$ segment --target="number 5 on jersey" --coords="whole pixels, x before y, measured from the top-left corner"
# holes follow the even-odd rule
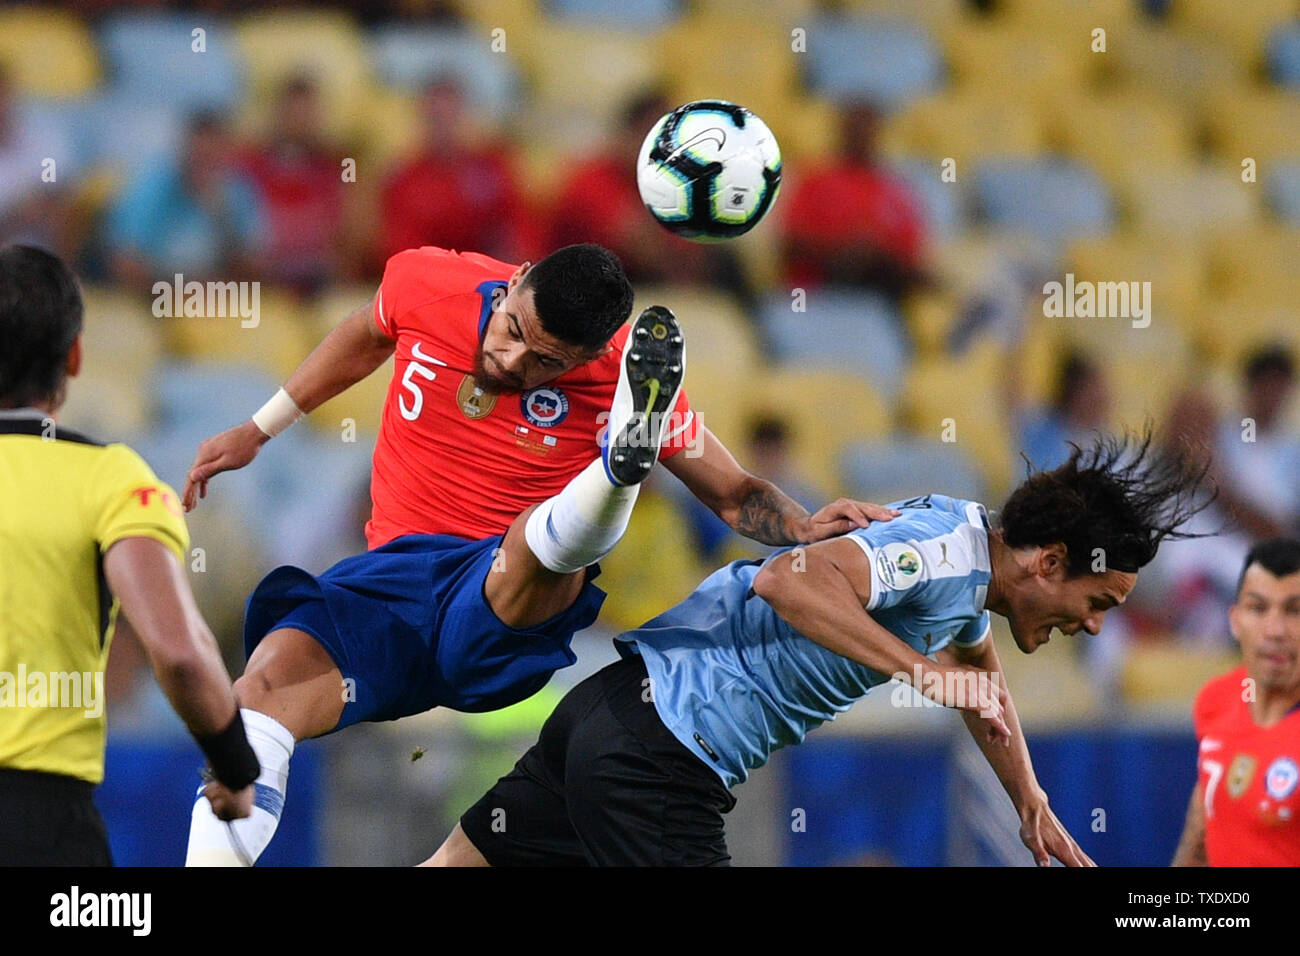
[[[413,395],[411,407],[407,406],[404,395],[398,395],[399,410],[403,418],[409,421],[415,421],[422,411],[424,399],[423,393],[413,377],[418,375],[429,382],[436,380],[436,373],[423,363],[428,363],[446,368],[448,364],[425,354],[421,348],[421,343],[417,342],[412,347],[412,359],[408,364],[402,379],[402,386]]]

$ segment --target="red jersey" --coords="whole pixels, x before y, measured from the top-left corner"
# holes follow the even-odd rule
[[[1199,693],[1194,706],[1194,725],[1199,744],[1198,774],[1204,797],[1206,824],[1205,845],[1208,862],[1213,866],[1300,866],[1300,707],[1293,708],[1280,722],[1268,728],[1256,725],[1250,710],[1247,672],[1244,666],[1208,682]]]
[[[506,283],[517,267],[479,254],[424,247],[399,253],[389,259],[376,301],[374,320],[380,330],[396,340],[395,369],[386,398],[372,468],[372,516],[365,529],[371,550],[407,534],[449,534],[476,540],[503,533],[523,510],[556,494],[600,454],[598,442],[620,376],[622,348],[630,329],[626,324],[613,336],[611,352],[524,393],[484,394],[474,386],[475,356],[492,309],[504,295]],[[674,409],[660,458],[672,457],[693,440],[699,427],[683,390]]]

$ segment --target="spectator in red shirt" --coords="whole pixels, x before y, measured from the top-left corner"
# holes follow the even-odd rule
[[[673,108],[660,92],[650,91],[636,95],[625,107],[620,125],[603,151],[588,154],[575,162],[554,206],[549,241],[552,248],[592,241],[617,253],[632,283],[681,283],[704,282],[734,287],[737,270],[730,252],[677,237],[653,221],[640,197],[636,177],[636,161],[644,139],[654,124]]]
[[[498,142],[478,143],[467,120],[463,93],[457,80],[438,77],[426,89],[421,102],[424,126],[422,151],[396,171],[385,186],[382,198],[381,253],[385,259],[409,248],[431,245],[458,250],[473,250],[502,260],[515,261],[539,254],[537,233],[532,216],[523,199],[507,147]]]
[[[925,231],[918,205],[907,185],[878,164],[876,141],[878,117],[872,105],[860,102],[847,105],[841,114],[840,143],[837,155],[794,183],[784,211],[783,248],[786,275],[792,286],[807,287],[830,283],[870,287],[892,295],[902,294],[923,280],[922,259]]]
[[[280,92],[272,122],[265,139],[241,158],[246,174],[256,183],[264,199],[270,233],[265,265],[274,280],[309,294],[339,277],[343,260],[344,188],[341,163],[342,155],[328,143],[321,127],[318,90],[313,78],[303,75],[289,78]]]

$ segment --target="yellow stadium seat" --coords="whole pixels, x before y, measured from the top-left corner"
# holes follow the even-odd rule
[[[1262,65],[1268,38],[1274,28],[1295,18],[1298,10],[1293,0],[1232,0],[1231,4],[1217,0],[1179,0],[1171,6],[1172,23],[1177,28],[1204,38],[1225,49],[1247,70],[1254,70]]]
[[[1012,98],[995,96],[978,91],[966,90],[950,92],[918,100],[897,115],[886,120],[882,128],[882,146],[890,153],[956,159],[958,178],[967,175],[970,165],[985,157],[1030,158],[1040,156],[1045,146],[1044,132],[1033,108]]]
[[[1052,145],[1058,153],[1083,160],[1113,185],[1123,182],[1129,175],[1140,175],[1149,168],[1187,165],[1194,160],[1195,134],[1180,103],[1158,96],[1119,91],[1104,94],[1076,91],[1052,106],[1047,116]]]
[[[1199,37],[1183,35],[1158,26],[1135,24],[1130,28],[1108,37],[1108,53],[1101,56],[1105,73],[1122,85],[1175,100],[1194,110],[1204,109],[1208,99],[1221,89],[1237,86],[1244,73],[1228,52],[1211,41]]]
[[[624,536],[610,554],[601,560],[600,588],[608,593],[599,620],[607,626],[620,631],[637,627],[688,596],[707,573],[701,566],[683,516],[676,506],[662,494],[648,488],[640,495]]]
[[[1228,170],[1240,180],[1243,158],[1253,158],[1259,166],[1266,167],[1270,161],[1294,160],[1300,153],[1300,91],[1260,88],[1241,85],[1218,90],[1208,102],[1205,111],[1211,145],[1227,166]],[[1257,178],[1264,179],[1265,169],[1257,169]]]
[[[1300,229],[1268,225],[1242,229],[1216,229],[1206,242],[1210,284],[1214,293],[1221,297],[1250,294],[1258,295],[1272,301],[1300,302],[1300,273],[1295,265],[1300,261]]]
[[[1165,236],[1130,232],[1077,240],[1070,245],[1065,256],[1066,267],[1080,280],[1096,282],[1149,281],[1153,292],[1154,308],[1162,315],[1185,317],[1198,307],[1205,296],[1208,276],[1204,252],[1194,236],[1187,236],[1174,243]]]
[[[903,399],[908,426],[923,436],[933,438],[955,431],[955,440],[978,469],[990,489],[999,493],[1009,487],[1013,474],[1012,434],[1006,416],[1004,381],[1007,360],[1004,350],[996,343],[988,342],[974,347],[962,356],[923,357],[917,360],[909,372],[904,388]]]
[[[92,92],[101,81],[101,68],[93,34],[83,21],[71,13],[39,7],[13,7],[0,10],[0,67],[10,74],[18,90],[27,95],[54,97],[73,97]]]
[[[81,373],[69,386],[67,398],[59,413],[59,422],[101,441],[115,441],[144,433],[153,425],[154,415],[144,380],[124,376],[111,366],[91,355]]]
[[[1130,650],[1125,660],[1120,683],[1123,695],[1129,703],[1141,705],[1164,704],[1181,704],[1189,716],[1192,704],[1201,687],[1212,678],[1236,668],[1240,663],[1240,656],[1230,651],[1218,652],[1194,651],[1179,647],[1170,642],[1138,644]]]
[[[362,178],[365,168],[376,174],[364,178],[383,180],[387,173],[418,150],[422,131],[419,106],[415,97],[401,91],[380,87],[372,88],[370,101],[362,117],[362,125],[358,132],[359,169],[358,178]]]
[[[997,99],[1012,94],[1021,100],[1040,106],[1056,106],[1062,98],[1088,81],[1099,59],[1089,51],[1087,34],[1082,32],[1075,43],[1065,43],[1036,31],[1012,30],[993,24],[976,24],[949,32],[944,39],[945,54],[954,74],[954,87]]]
[[[504,43],[504,54],[511,57],[517,57],[516,41],[527,42],[527,36],[545,21],[538,0],[471,0],[458,5],[465,16],[481,30],[486,42],[500,41]],[[505,31],[500,34],[493,34],[495,30]]]
[[[183,358],[237,362],[254,366],[281,380],[286,379],[316,344],[314,330],[309,319],[291,297],[263,287],[260,291],[258,315],[247,326],[240,316],[181,316],[159,319],[168,352]]]
[[[245,125],[262,126],[266,121],[266,113],[275,102],[276,94],[286,78],[302,72],[313,76],[319,85],[322,104],[321,114],[328,134],[346,142],[363,133],[373,97],[372,73],[364,36],[352,17],[343,11],[303,10],[256,13],[243,17],[236,24],[235,35],[249,74],[250,94],[247,101],[251,112],[244,119]]]
[[[1212,164],[1201,166],[1164,167],[1155,165],[1135,166],[1119,186],[1121,205],[1135,231],[1164,232],[1181,243],[1189,235],[1196,235],[1213,228],[1226,226],[1237,227],[1246,226],[1261,219],[1261,195],[1259,185],[1242,182],[1237,168],[1229,165]]]
[[[1195,333],[1198,344],[1217,361],[1230,369],[1239,370],[1243,358],[1256,347],[1276,342],[1289,345],[1295,355],[1300,356],[1300,323],[1295,319],[1295,301],[1270,301],[1255,296],[1243,295],[1227,299],[1206,301],[1199,315]]]
[[[394,371],[394,361],[390,359],[369,376],[313,411],[306,419],[312,427],[325,435],[339,437],[352,423],[359,434],[372,436],[378,433],[382,417],[382,412]]]
[[[114,289],[89,286],[82,289],[85,313],[83,335],[84,363],[87,370],[101,368],[106,372],[114,372],[133,381],[135,387],[141,387],[147,373],[162,356],[164,319],[156,318],[152,312],[152,301],[147,297],[134,295]]]
[[[994,21],[1014,30],[1030,30],[1050,36],[1055,42],[1077,39],[1085,50],[1090,49],[1092,29],[1102,28],[1107,31],[1108,45],[1111,34],[1128,30],[1138,19],[1138,4],[1130,0],[1071,0],[1067,4],[1040,0],[1003,0],[998,6]]]
[[[943,36],[948,30],[964,28],[969,24],[969,18],[964,15],[966,7],[963,0],[928,0],[924,3],[917,3],[913,0],[844,0],[842,6],[847,11],[868,16],[922,24],[939,36]]]

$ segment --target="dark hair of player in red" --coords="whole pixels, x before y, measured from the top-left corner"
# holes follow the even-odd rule
[[[522,280],[523,286],[532,290],[536,313],[544,331],[563,342],[589,350],[602,349],[632,313],[633,291],[619,259],[609,250],[594,244],[578,244],[563,247],[551,253],[530,268]]]
[[[999,514],[1005,542],[1013,548],[1044,546],[1060,541],[1067,550],[1070,577],[1089,571],[1100,548],[1107,569],[1135,573],[1153,559],[1162,541],[1205,536],[1178,529],[1217,497],[1217,489],[1207,477],[1210,463],[1205,456],[1180,449],[1155,448],[1149,426],[1141,435],[1101,436],[1086,450],[1072,443],[1072,452],[1067,462],[1052,470],[1033,473],[1011,494]]]

